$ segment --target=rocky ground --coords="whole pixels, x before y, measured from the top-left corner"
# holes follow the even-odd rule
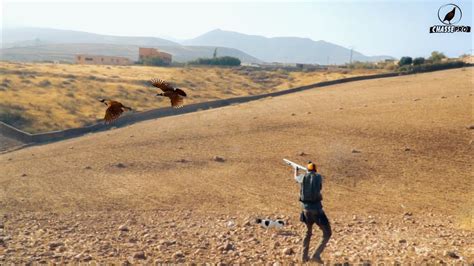
[[[184,211],[157,210],[141,212],[136,211],[124,212],[74,212],[62,214],[48,213],[11,213],[3,215],[0,227],[0,263],[60,263],[83,262],[152,263],[184,262],[189,263],[295,263],[300,261],[300,248],[305,227],[297,219],[297,213],[289,217],[277,213],[271,214],[268,218],[281,218],[288,223],[282,229],[266,229],[254,223],[255,217],[241,213],[230,215]],[[451,218],[432,214],[417,215],[407,212],[399,215],[377,216],[332,215],[333,236],[322,258],[327,262],[333,263],[396,262],[465,264],[474,263],[474,232],[456,229]],[[320,232],[315,228],[312,244],[313,250],[320,236]]]
[[[347,83],[216,109],[147,121],[126,127],[49,144],[33,146],[0,155],[0,265],[34,262],[79,262],[152,263],[156,262],[282,264],[299,262],[302,237],[306,227],[299,222],[298,188],[292,178],[293,170],[281,161],[286,158],[301,164],[314,160],[324,177],[323,204],[332,223],[334,234],[322,259],[332,263],[397,262],[404,264],[474,264],[474,185],[472,175],[472,95],[474,67],[390,78]],[[256,218],[284,219],[288,224],[283,228],[267,230],[253,223]],[[314,249],[321,234],[315,229]]]

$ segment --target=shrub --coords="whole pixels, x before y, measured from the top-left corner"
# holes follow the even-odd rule
[[[240,66],[241,62],[240,59],[234,57],[226,56],[222,56],[224,57],[206,58],[199,58],[193,61],[190,61],[189,64],[194,65],[210,65],[229,66]]]
[[[169,63],[165,61],[161,58],[157,57],[153,57],[151,58],[147,58],[139,61],[138,63],[141,64],[151,66],[168,66],[169,64]]]
[[[412,66],[411,65],[407,65],[403,66],[398,69],[399,72],[413,72],[411,73],[427,72],[446,69],[463,67],[467,65],[467,64],[461,61],[455,61],[451,62],[440,63],[428,64],[424,64]]]
[[[411,65],[413,60],[412,59],[411,57],[402,57],[399,62],[399,66]]]
[[[37,84],[41,87],[48,87],[52,84],[49,80],[45,79],[47,80],[44,80],[38,83],[40,84]]]
[[[9,105],[0,105],[0,121],[1,121],[15,127],[19,128],[23,128],[30,125],[31,124],[31,120],[24,115],[25,111],[24,110],[21,106]]]
[[[435,63],[439,62],[443,59],[447,57],[442,53],[437,51],[434,51],[430,54],[432,55],[428,58]]]
[[[368,62],[364,62],[356,61],[352,63],[347,65],[349,67],[347,68],[356,69],[376,69],[379,67],[374,63]]]
[[[425,58],[421,57],[418,57],[413,60],[413,65],[421,65],[425,63]]]

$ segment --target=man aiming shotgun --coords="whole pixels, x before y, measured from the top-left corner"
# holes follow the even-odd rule
[[[322,176],[317,171],[316,165],[310,161],[308,162],[307,169],[288,160],[284,159],[284,161],[295,169],[294,174],[294,178],[300,185],[300,200],[302,203],[303,210],[299,219],[306,224],[307,228],[306,234],[303,242],[302,261],[306,262],[310,260],[308,255],[310,242],[312,234],[312,229],[314,224],[318,225],[323,233],[323,235],[318,247],[313,254],[311,260],[315,262],[322,263],[321,254],[325,248],[332,234],[331,227],[327,217],[325,214],[321,203],[322,199],[321,191],[322,187]],[[306,173],[299,175],[299,169],[306,170]]]

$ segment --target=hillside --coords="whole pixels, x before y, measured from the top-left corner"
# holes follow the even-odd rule
[[[96,99],[103,98],[116,99],[134,108],[137,112],[169,106],[169,101],[155,96],[157,90],[149,85],[150,78],[162,78],[188,91],[187,104],[248,95],[260,94],[323,81],[377,73],[377,71],[356,70],[352,71],[329,71],[291,72],[283,70],[272,71],[250,68],[186,67],[175,68],[171,67],[121,66],[99,66],[89,65],[12,63],[2,62],[0,66],[0,120],[29,132],[41,132],[78,127],[98,122],[104,116],[104,107]]]
[[[255,35],[249,35],[236,32],[226,31],[217,29],[204,34],[190,40],[184,41],[183,44],[190,45],[205,45],[212,46],[229,47],[241,50],[262,60],[268,62],[301,63],[320,64],[324,65],[328,64],[340,64],[349,63],[351,50],[338,45],[323,41],[314,41],[308,38],[290,37],[275,37],[271,38]],[[389,58],[389,56],[373,56],[375,57],[366,56],[356,51],[353,51],[353,61],[378,61]]]
[[[0,49],[0,58],[4,60],[25,62],[38,61],[57,61],[74,62],[74,56],[77,54],[89,54],[127,57],[133,61],[138,61],[138,47],[153,47],[172,54],[174,62],[187,62],[202,57],[211,57],[215,47],[201,46],[183,46],[178,43],[155,37],[136,37],[104,35],[78,31],[30,27],[26,28],[5,29],[3,32],[3,38],[2,49]],[[224,56],[233,56],[239,58],[242,62],[257,63],[261,60],[236,49],[223,47],[219,49],[219,55]]]
[[[292,170],[281,161],[286,158],[302,164],[311,159],[316,162],[325,178],[323,203],[332,223],[334,233],[323,258],[331,262],[361,262],[391,261],[416,263],[469,263],[474,260],[472,210],[474,195],[471,164],[472,158],[471,131],[465,127],[471,126],[473,69],[467,68],[392,78],[347,83],[244,104],[144,122],[127,127],[0,155],[0,211],[4,213],[2,220],[4,249],[0,248],[0,262],[6,263],[91,261],[124,263],[197,262],[249,263],[298,262],[303,226],[299,221],[298,188],[292,180]],[[282,218],[289,223],[283,230],[264,230],[251,223],[256,217]],[[214,160],[215,156],[223,157],[223,162]],[[315,240],[321,234],[315,230]]]
[[[63,30],[46,28],[28,27],[24,27],[22,28],[8,28],[3,30],[3,41],[2,48],[8,48],[18,46],[26,46],[35,45],[33,46],[45,45],[53,43],[68,43],[75,44],[79,43],[98,44],[129,45],[150,46],[174,46],[180,44],[160,38],[152,37],[143,37],[121,36],[104,35],[86,32],[70,30]]]
[[[126,57],[133,61],[138,61],[138,52],[139,46],[134,45],[101,44],[79,43],[70,43],[66,44],[51,44],[11,47],[11,48],[0,49],[0,58],[3,60],[23,62],[58,61],[73,63],[75,60],[75,55],[80,54],[102,55],[111,56],[119,56]],[[173,62],[184,63],[202,57],[212,57],[215,47],[197,46],[182,46],[154,46],[153,47],[165,52],[172,54],[173,58]],[[233,48],[219,48],[219,56],[231,56],[239,58],[242,62],[257,63],[261,61],[245,53]]]

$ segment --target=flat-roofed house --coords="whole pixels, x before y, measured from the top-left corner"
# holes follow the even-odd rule
[[[146,48],[140,47],[139,50],[139,61],[151,58],[160,58],[163,62],[167,64],[171,64],[172,60],[172,55],[168,53],[162,52],[157,49],[153,48]]]

